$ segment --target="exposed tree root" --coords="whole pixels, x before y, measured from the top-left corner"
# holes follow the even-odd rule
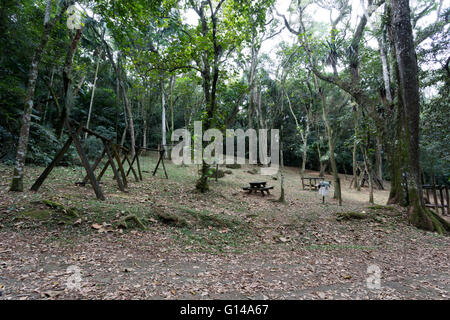
[[[437,214],[433,211],[427,208],[423,208],[419,206],[411,206],[408,212],[408,216],[410,223],[418,228],[429,231],[436,232],[440,234],[450,234],[450,223]]]
[[[345,220],[349,220],[356,219],[358,220],[367,218],[367,214],[359,212],[340,212],[342,213],[337,213],[338,217],[337,218],[338,221]]]
[[[145,225],[142,222],[136,215],[128,215],[120,220],[118,226],[125,228],[127,228],[129,227],[127,222],[134,222],[136,225],[142,229],[146,230],[147,229]]]

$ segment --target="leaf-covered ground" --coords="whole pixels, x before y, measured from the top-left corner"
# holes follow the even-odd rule
[[[384,205],[388,195],[388,191],[375,191],[375,205],[369,205],[367,187],[360,192],[348,189],[350,178],[342,176],[344,205],[340,207],[329,197],[324,205],[316,192],[303,190],[297,168],[287,168],[285,172],[286,203],[273,202],[279,197],[280,180],[249,173],[249,168],[235,169],[217,182],[211,181],[211,192],[202,195],[194,191],[197,167],[177,167],[167,161],[169,180],[163,179],[161,170],[155,178],[151,174],[156,161],[153,157],[142,158],[144,182],[136,182],[130,174],[127,193],[119,192],[110,172],[101,180],[107,201],[97,201],[91,188],[74,185],[84,177],[82,168],[58,167],[38,192],[9,193],[8,186],[12,171],[10,167],[0,166],[0,299],[287,299],[448,299],[450,295],[450,238],[419,230],[407,224],[404,209]],[[240,188],[255,180],[264,180],[275,187],[271,196],[248,195]],[[381,271],[381,289],[369,289],[367,283],[369,265]],[[26,186],[30,186],[44,168],[31,167],[27,169]]]

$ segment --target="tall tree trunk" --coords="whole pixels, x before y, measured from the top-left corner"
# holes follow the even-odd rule
[[[322,88],[319,88],[318,83],[317,77],[315,77],[315,83],[319,93],[321,99],[323,120],[324,120],[325,125],[328,138],[328,143],[330,155],[330,163],[334,180],[335,186],[334,185],[335,192],[335,196],[337,199],[340,207],[342,204],[342,200],[340,180],[338,173],[334,152],[335,147],[334,143],[333,134],[330,122],[329,123],[328,109],[326,104],[325,95]]]
[[[135,149],[136,145],[135,140],[135,134],[133,116],[132,112],[132,108],[128,101],[127,93],[126,93],[124,85],[123,86],[123,82],[121,86],[122,87],[124,103],[126,110],[128,114],[129,124],[131,143],[131,148],[130,152],[132,158],[135,154]]]
[[[386,51],[386,47],[383,33],[378,41],[380,54],[380,59],[382,63],[382,69],[384,85],[386,98],[388,102],[388,103],[392,103],[392,98],[390,82],[390,75],[387,60]]]
[[[119,122],[120,104],[121,99],[120,98],[120,84],[119,80],[120,76],[120,71],[117,71],[116,69],[116,84],[115,88],[116,98],[116,124],[115,128],[116,134],[116,143],[119,143]],[[110,55],[109,58],[111,62],[112,57]],[[125,141],[121,141],[121,146],[123,146],[123,142]],[[127,127],[127,122],[125,122],[125,126]]]
[[[122,99],[124,106],[124,114],[128,113],[129,121],[129,125],[125,122],[126,127],[129,127],[130,132],[131,146],[131,156],[134,157],[135,151],[135,138],[134,123],[133,118],[132,109],[129,104],[127,95],[127,91],[122,78],[120,70],[120,53],[117,59],[117,63],[115,62],[109,46],[107,42],[102,38],[101,38],[109,60],[116,74],[116,90],[120,90],[120,94],[122,95]],[[121,146],[124,142],[124,134],[122,137],[122,141]],[[101,36],[93,29],[99,37]],[[127,117],[124,115],[125,119]]]
[[[307,109],[306,125],[305,123],[306,129],[304,135],[303,144],[303,148],[302,165],[301,172],[302,176],[305,174],[306,168],[308,145],[308,140],[311,128],[312,110],[312,103],[311,103],[308,110]]]
[[[279,145],[280,151],[279,149],[280,155],[280,196],[278,200],[280,202],[285,203],[285,197],[284,178],[284,168],[283,149],[283,124],[281,124],[280,129],[280,147]]]
[[[353,175],[352,184],[355,189],[357,189],[357,191],[360,191],[360,186],[358,176],[357,156],[357,145],[356,138],[353,143],[353,150],[352,154],[353,162]]]
[[[367,135],[367,140],[366,145],[362,148],[362,152],[364,161],[365,171],[366,172],[368,176],[369,192],[369,202],[373,204],[374,202],[373,185],[372,168],[368,152],[370,139],[368,133]]]
[[[47,99],[43,115],[41,121],[44,125],[46,117],[48,111],[48,107],[51,94],[52,95],[53,87],[53,83],[55,71],[55,67],[52,68],[52,69],[50,81],[49,86],[49,91],[47,97]]]
[[[142,109],[143,127],[142,131],[143,135],[143,140],[142,145],[145,149],[147,146],[147,117],[146,98],[146,91],[144,90],[142,98]]]
[[[412,224],[418,227],[426,230],[437,231],[441,233],[445,230],[450,231],[450,223],[439,217],[439,215],[424,207],[421,181],[420,176],[419,147],[419,134],[420,104],[418,74],[418,70],[411,23],[410,18],[409,0],[391,0],[393,29],[399,74],[399,86],[401,87],[406,117],[408,144],[408,158],[409,172],[407,180],[408,182],[408,192],[410,204],[409,211],[409,219]]]
[[[302,156],[301,175],[304,176],[306,170],[307,152],[307,145],[308,141],[309,131],[310,128],[308,122],[306,126],[307,129],[304,135],[303,144]]]
[[[123,148],[125,142],[126,136],[127,131],[128,133],[128,127],[127,112],[125,106],[126,105],[123,105],[124,121],[125,125],[120,144]]]
[[[317,145],[317,151],[319,163],[319,177],[324,177],[325,172],[326,168],[326,166],[322,160],[321,147],[321,138],[319,137],[318,141],[316,145]],[[319,126],[317,126],[317,131],[319,134]]]
[[[98,55],[97,61],[95,74],[94,76],[94,80],[91,97],[87,120],[86,124],[86,128],[89,128],[93,104],[95,94],[97,78],[99,67],[100,60],[101,56],[101,52],[99,52]],[[85,134],[85,140],[87,137],[87,131]]]
[[[175,76],[172,76],[170,80],[170,101],[171,119],[170,136],[171,136],[175,129],[174,128],[174,109],[173,92],[176,80]]]
[[[213,127],[215,122],[216,94],[217,84],[219,76],[219,61],[222,50],[217,41],[217,19],[211,11],[211,27],[208,26],[208,20],[205,15],[205,8],[208,2],[204,1],[201,5],[197,12],[198,12],[201,22],[202,34],[205,38],[211,35],[213,46],[213,56],[211,57],[211,53],[204,51],[201,58],[201,64],[203,83],[203,89],[205,101],[206,112],[202,122],[204,132]],[[196,189],[203,193],[209,190],[208,181],[209,164],[204,161],[202,156],[202,162],[201,175],[196,184]],[[206,143],[202,142],[202,155]],[[211,66],[210,59],[211,58],[212,64]]]
[[[359,191],[360,191],[360,186],[358,172],[357,154],[357,150],[358,142],[357,144],[358,130],[358,110],[356,106],[355,106],[353,110],[354,130],[354,135],[353,150],[352,154],[353,164],[353,178],[352,183],[353,181],[353,187]]]
[[[261,87],[259,87],[258,94],[258,99],[257,110],[259,122],[259,129],[264,129],[265,127],[264,120],[262,112],[262,96]]]
[[[161,127],[162,139],[161,144],[165,151],[165,156],[167,156],[166,135],[166,112],[165,99],[164,84],[164,80],[161,76],[160,84],[161,96]]]
[[[42,55],[49,40],[51,32],[56,22],[74,1],[64,1],[58,16],[50,20],[51,2],[53,1],[47,0],[46,11],[44,21],[44,29],[40,39],[40,42],[33,55],[31,66],[29,71],[26,96],[24,110],[22,118],[22,123],[17,150],[16,159],[10,191],[23,191],[23,183],[24,167],[29,138],[29,134],[31,122],[31,116],[33,108],[35,91],[37,78]]]
[[[248,128],[253,130],[253,120],[255,109],[255,77],[258,60],[258,49],[256,46],[256,39],[255,30],[253,29],[252,35],[251,54],[250,69],[249,76],[248,80],[250,88],[249,97],[249,101],[248,124]]]
[[[82,27],[76,31],[72,39],[71,43],[67,52],[63,69],[63,81],[64,103],[62,109],[61,116],[58,123],[56,130],[56,134],[60,139],[62,136],[65,122],[69,119],[69,117],[74,98],[73,83],[72,75],[73,65],[73,61],[74,55],[78,46],[82,33]]]
[[[376,174],[378,178],[382,181],[383,177],[382,166],[382,154],[381,156],[382,148],[380,139],[377,135],[376,138]]]
[[[407,191],[404,187],[404,173],[407,172],[408,160],[408,152],[406,130],[406,117],[403,99],[402,89],[400,86],[396,92],[397,100],[390,113],[391,115],[387,118],[386,129],[384,135],[384,143],[386,150],[387,159],[390,175],[390,179],[391,187],[387,204],[397,204],[404,206],[408,206],[408,198]],[[392,32],[389,32],[391,47],[391,58],[389,59],[391,63],[391,83],[398,82],[400,77],[396,54],[395,40]],[[390,5],[387,8],[390,17]]]
[[[307,149],[307,145],[310,128],[309,121],[310,116],[309,112],[306,121],[306,128],[305,132],[300,126],[300,124],[297,117],[294,112],[292,106],[290,99],[283,85],[283,90],[286,96],[288,103],[289,108],[292,115],[295,121],[296,125],[296,129],[297,135],[300,134],[301,139],[303,143],[301,171],[301,176],[303,176],[305,171],[306,163]]]

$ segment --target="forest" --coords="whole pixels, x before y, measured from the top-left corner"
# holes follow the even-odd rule
[[[16,267],[0,272],[0,294],[14,298],[155,298],[290,299],[360,298],[389,299],[418,298],[446,299],[449,293],[448,273],[450,160],[450,3],[438,0],[97,0],[0,0],[0,233],[6,241],[0,244],[0,261],[9,261]],[[277,145],[278,172],[268,177],[259,173],[268,163],[251,162],[253,155],[246,149],[239,164],[208,162],[205,157],[197,164],[176,163],[174,150],[181,140],[178,130],[183,128],[192,143],[206,153],[208,140],[195,133],[195,123],[200,124],[204,133],[212,128],[226,137],[212,139],[225,146],[229,129],[247,133],[243,143],[251,145],[252,132],[280,132],[269,146]],[[55,288],[13,260],[16,254],[31,260],[33,248],[45,248],[39,259],[44,266],[51,253],[68,257],[68,249],[78,257],[70,263],[88,272],[109,274],[102,259],[114,260],[121,276],[130,272],[132,279],[73,290]],[[387,261],[397,255],[391,282],[404,273],[426,272],[430,284],[420,292],[402,281],[403,290],[387,284],[379,291],[369,289],[360,297],[355,293],[367,275],[366,266],[349,271],[365,251],[385,273]],[[175,273],[192,272],[181,265],[194,262],[205,261],[201,272],[210,273],[217,282],[176,285]],[[344,283],[353,294],[315,289],[312,281],[327,262],[343,269],[322,284]],[[287,278],[279,282],[272,269],[293,276],[297,267],[306,275],[301,290]],[[137,271],[140,267],[162,272],[161,263],[174,268],[174,274],[148,279]],[[250,260],[259,266],[261,277],[249,280],[241,271],[251,269]],[[310,272],[302,252],[312,261],[325,261]],[[231,282],[218,284],[224,267]],[[31,274],[20,288],[18,272]],[[227,258],[241,269],[226,269]],[[283,264],[291,259],[299,263],[290,269]],[[255,261],[271,261],[277,266],[267,267]],[[39,293],[28,294],[30,286],[39,286]],[[125,258],[128,251],[133,256],[134,266]],[[43,267],[50,278],[59,276]],[[225,154],[214,149],[216,158]],[[254,150],[262,153],[261,143]],[[103,166],[100,176],[94,171]],[[148,262],[138,260],[144,254]],[[430,262],[423,266],[417,260]]]

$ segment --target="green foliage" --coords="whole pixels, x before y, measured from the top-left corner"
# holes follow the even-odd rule
[[[325,92],[335,144],[335,155],[340,172],[351,172],[353,141],[358,143],[357,159],[361,160],[360,147],[367,147],[369,158],[374,159],[376,128],[367,106],[358,106],[359,119],[354,119],[354,100],[344,104],[347,97],[342,90],[319,79],[316,87],[313,73],[309,65],[310,49],[321,73],[333,76],[330,66],[335,62],[341,80],[351,80],[351,72],[347,67],[356,59],[350,49],[353,35],[349,9],[342,5],[346,1],[294,1],[289,8],[294,17],[298,7],[319,6],[343,11],[343,19],[335,26],[319,20],[308,10],[303,11],[305,30],[295,37],[308,41],[310,48],[288,41],[268,49],[263,44],[262,38],[278,29],[283,22],[272,9],[273,1],[242,1],[238,0],[212,1],[213,12],[221,4],[214,17],[207,1],[195,0],[102,0],[79,2],[87,10],[82,39],[74,57],[73,84],[80,87],[69,117],[81,123],[86,122],[92,94],[96,62],[100,61],[90,125],[92,130],[119,143],[126,128],[125,145],[130,146],[130,118],[124,107],[125,97],[131,106],[137,146],[143,144],[145,132],[147,146],[155,148],[161,141],[161,80],[164,87],[168,127],[172,128],[170,100],[173,104],[174,127],[192,129],[195,120],[212,121],[216,128],[248,128],[250,102],[249,65],[253,49],[261,49],[255,77],[255,91],[261,99],[262,126],[270,129],[283,123],[283,156],[286,165],[299,166],[303,151],[302,135],[306,134],[306,124],[311,124],[306,148],[308,169],[319,169],[319,162],[329,162],[328,144],[322,117],[319,89]],[[416,2],[412,15],[422,14],[432,19],[414,25],[417,41],[417,51],[423,95],[421,121],[421,159],[426,181],[434,176],[439,183],[447,182],[450,177],[449,71],[446,62],[450,36],[448,19],[449,9],[444,5],[439,21],[434,18],[437,8],[427,0]],[[13,164],[19,134],[27,84],[27,77],[34,49],[38,46],[43,29],[43,20],[46,1],[3,1],[0,12],[0,161]],[[40,64],[36,88],[27,162],[47,166],[68,137],[55,135],[64,101],[63,65],[71,37],[64,17],[56,23]],[[384,88],[379,50],[369,39],[384,37],[388,43],[390,38],[381,27],[388,21],[386,14],[379,10],[373,16],[372,25],[367,25],[357,57],[359,61],[360,88],[372,99],[379,101],[376,111],[386,120],[389,110],[379,97]],[[91,161],[98,157],[103,147],[101,141],[89,136],[82,145]],[[111,51],[125,87],[125,95],[117,92],[117,81],[115,71],[107,54],[108,47]],[[206,93],[211,94],[215,69],[217,73],[214,111],[206,104]],[[61,164],[70,165],[79,160],[72,146]],[[254,113],[253,128],[261,127],[259,111]],[[195,9],[202,9],[205,19],[205,30]],[[52,17],[57,12],[60,2],[53,2]],[[206,63],[210,72],[209,82],[205,79]],[[391,69],[392,86],[395,91],[395,74]],[[175,80],[172,92],[168,80],[173,76]],[[391,64],[393,51],[388,47],[387,54]],[[286,93],[294,110],[289,112]],[[293,20],[293,28],[298,31],[300,26]],[[192,20],[186,21],[188,10]],[[281,39],[274,36],[271,43]],[[382,151],[386,161],[387,150]]]

